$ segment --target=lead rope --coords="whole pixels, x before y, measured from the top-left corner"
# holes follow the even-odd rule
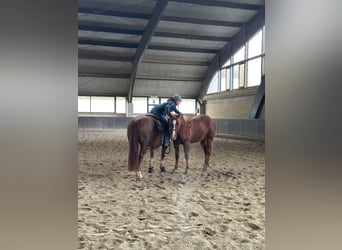
[[[165,154],[169,154],[171,150],[170,151],[171,145],[168,145],[170,146],[165,149]],[[168,151],[167,152],[167,150],[168,150]]]

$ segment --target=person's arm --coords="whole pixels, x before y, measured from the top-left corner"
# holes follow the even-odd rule
[[[179,114],[183,114],[175,107],[177,106],[173,103],[168,103],[165,107],[164,111],[164,115],[166,115],[171,116],[171,112],[176,112],[174,113],[181,115]]]
[[[168,103],[167,103],[164,108],[164,115],[169,115],[170,117],[170,113],[173,111],[173,107]]]
[[[173,104],[172,107],[172,111],[173,111],[177,114],[181,115],[182,114],[177,108],[176,104]]]
[[[176,108],[175,107],[174,112],[180,115],[183,114]]]

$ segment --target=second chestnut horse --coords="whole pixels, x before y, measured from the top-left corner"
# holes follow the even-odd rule
[[[173,172],[178,168],[179,154],[179,145],[183,144],[186,163],[185,175],[187,174],[189,167],[189,161],[190,145],[191,143],[200,142],[201,145],[204,152],[204,161],[203,170],[205,171],[209,167],[209,163],[210,157],[212,153],[213,143],[215,135],[216,129],[216,124],[209,116],[205,115],[200,115],[196,116],[191,119],[187,119],[182,115],[172,115],[170,122],[170,130],[172,130],[172,137],[175,150],[175,166],[172,172]]]

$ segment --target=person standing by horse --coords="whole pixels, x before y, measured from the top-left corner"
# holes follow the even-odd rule
[[[182,102],[182,98],[179,94],[175,94],[174,96],[170,98],[165,102],[154,107],[153,106],[152,110],[149,112],[159,117],[160,122],[163,124],[164,131],[164,135],[163,144],[166,148],[169,147],[170,143],[169,124],[168,120],[170,117],[170,113],[174,111],[175,113],[180,114],[182,113],[175,107],[177,106]]]

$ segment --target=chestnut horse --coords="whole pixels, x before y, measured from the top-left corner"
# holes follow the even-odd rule
[[[172,137],[175,150],[175,166],[172,172],[173,172],[178,168],[179,154],[179,145],[183,144],[184,149],[184,153],[186,161],[186,165],[185,174],[187,174],[189,166],[188,161],[189,161],[190,143],[200,142],[201,145],[204,152],[205,158],[203,167],[203,171],[207,170],[209,166],[209,160],[212,153],[213,142],[216,130],[216,124],[209,116],[205,115],[200,115],[196,116],[191,119],[185,119],[184,115],[172,115],[170,123],[170,131],[172,128]]]
[[[162,145],[163,133],[163,129],[157,117],[150,115],[144,115],[133,118],[129,123],[127,129],[127,135],[129,143],[128,162],[128,171],[136,171],[137,178],[141,179],[142,177],[141,170],[142,166],[143,158],[147,150],[150,150],[149,173],[153,172],[153,160],[154,154],[153,150],[157,148]],[[160,170],[163,172],[165,171],[164,162],[166,148],[163,146],[162,148]]]

